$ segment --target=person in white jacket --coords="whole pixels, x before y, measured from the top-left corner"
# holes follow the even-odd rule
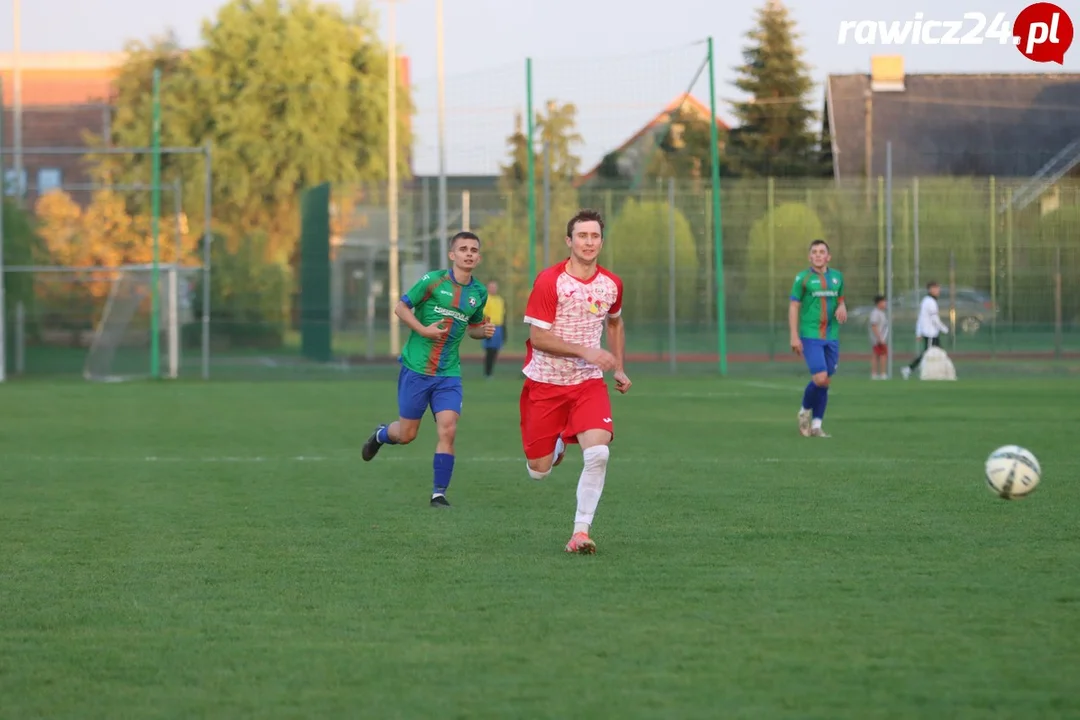
[[[901,369],[902,376],[906,379],[917,369],[927,349],[932,346],[940,347],[940,335],[949,333],[949,329],[941,320],[939,314],[939,306],[937,300],[940,294],[940,284],[932,280],[927,286],[927,296],[922,299],[916,326],[916,335],[922,342],[922,347],[918,356],[907,366]]]

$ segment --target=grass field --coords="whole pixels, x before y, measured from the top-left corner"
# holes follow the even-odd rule
[[[5,718],[248,717],[478,718],[744,718],[1080,717],[1080,552],[1076,377],[924,383],[837,378],[826,423],[831,439],[802,439],[794,429],[802,379],[637,378],[630,395],[614,399],[617,437],[596,525],[597,556],[568,556],[561,551],[572,528],[579,450],[541,484],[527,479],[517,434],[517,381],[509,368],[499,381],[468,378],[450,510],[428,508],[434,430],[427,424],[414,446],[385,448],[371,465],[359,461],[359,445],[376,423],[393,415],[395,392],[391,381],[96,385],[37,381],[2,385],[0,522],[0,716]],[[1041,488],[1024,501],[998,501],[982,483],[982,459],[1006,442],[1027,445],[1045,469]]]

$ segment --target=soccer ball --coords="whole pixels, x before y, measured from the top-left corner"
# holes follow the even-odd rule
[[[1029,450],[1015,445],[1007,445],[994,450],[987,459],[985,465],[986,480],[989,489],[1003,499],[1018,499],[1026,496],[1035,490],[1041,480],[1041,470],[1039,462]]]

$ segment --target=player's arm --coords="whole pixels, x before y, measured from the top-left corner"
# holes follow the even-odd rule
[[[607,318],[607,343],[608,349],[615,358],[616,364],[614,368],[616,372],[624,372],[625,344],[625,327],[622,317],[623,290],[621,280],[616,279],[617,293],[616,300],[609,310]]]
[[[790,301],[788,313],[788,320],[790,336],[790,344],[792,349],[797,353],[801,353],[802,345],[799,335],[799,317],[804,287],[802,274],[796,276],[790,295]]]
[[[625,327],[623,322],[621,316],[613,317],[609,316],[607,320],[607,341],[608,349],[616,359],[615,371],[624,371],[625,342]]]
[[[836,318],[841,324],[846,323],[847,317],[847,311],[843,278],[841,277],[838,290],[838,302],[836,312]]]
[[[567,342],[554,334],[551,329],[555,322],[558,300],[558,293],[554,278],[544,274],[537,278],[526,305],[525,322],[530,325],[530,342],[533,348],[554,356],[580,358],[606,371],[615,368],[615,357],[607,351]]]
[[[524,321],[531,326],[529,340],[533,348],[540,350],[551,355],[580,358],[587,348],[567,342],[556,336],[551,330],[555,320],[558,302],[558,292],[555,280],[544,273],[537,277],[526,304]]]
[[[487,300],[485,299],[470,318],[467,331],[469,336],[474,339],[484,339],[489,336],[487,333],[487,323],[485,320],[485,312]]]
[[[935,301],[931,318],[933,323],[941,333],[948,334],[949,330],[948,326],[941,320],[940,316],[939,307]]]
[[[798,328],[799,318],[799,314],[801,306],[801,301],[792,299],[789,305],[788,320],[790,336],[793,341],[799,337]]]
[[[419,320],[415,314],[412,306],[408,304],[402,298],[395,307],[395,314],[409,329],[422,335],[426,333],[426,328]]]
[[[424,326],[416,316],[414,309],[430,298],[433,287],[430,276],[425,275],[406,292],[395,306],[394,313],[409,329],[425,337],[432,338],[449,331],[448,326],[443,330],[439,330],[447,324],[441,321],[430,328]]]
[[[583,358],[590,349],[584,346],[567,342],[558,337],[548,329],[543,328],[533,323],[530,328],[530,340],[533,347],[551,355],[566,357]]]

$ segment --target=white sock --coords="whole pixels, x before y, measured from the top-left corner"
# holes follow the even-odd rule
[[[562,438],[560,436],[557,440],[555,448],[554,457],[557,458],[565,451],[566,446]]]
[[[609,457],[609,448],[605,445],[597,445],[583,451],[584,467],[580,476],[577,491],[577,510],[575,518],[575,532],[579,532],[578,528],[583,525],[587,528],[591,526],[605,483],[607,464]]]
[[[820,429],[822,426],[822,419],[816,418],[811,422],[812,429]]]

